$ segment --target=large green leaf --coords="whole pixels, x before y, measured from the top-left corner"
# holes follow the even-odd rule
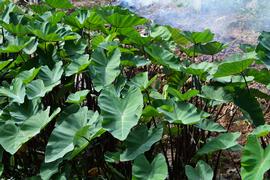
[[[215,106],[217,104],[227,103],[233,101],[233,98],[231,94],[225,91],[226,90],[222,87],[207,86],[203,86],[202,89],[202,91],[200,95],[202,97],[209,100],[214,101]]]
[[[3,26],[3,28],[4,28],[9,32],[16,35],[17,36],[22,36],[26,35],[30,32],[27,27],[21,24],[17,24],[9,23],[2,22],[0,21],[1,26]]]
[[[67,67],[65,71],[65,75],[67,76],[71,76],[71,75],[79,73],[86,69],[89,65],[90,64],[89,55],[87,54],[83,55],[81,55],[72,57],[72,61],[71,62]]]
[[[218,150],[224,150],[232,147],[238,145],[237,139],[240,137],[241,133],[237,132],[233,133],[227,133],[221,134],[218,136],[214,138],[210,138],[210,139],[202,148],[198,150],[197,155],[201,155],[208,154],[214,152]]]
[[[7,42],[7,43],[1,46],[0,48],[0,52],[3,53],[16,53],[21,51],[29,45],[31,46],[31,45],[35,46],[34,48],[35,49],[29,52],[31,52],[30,54],[34,52],[37,44],[36,43],[35,37],[30,37],[32,38],[26,37],[10,37]]]
[[[87,94],[91,91],[87,90],[81,90],[83,91],[78,91],[75,93],[69,95],[66,101],[66,102],[71,103],[79,104],[79,103],[83,102],[86,98]]]
[[[173,102],[173,104],[174,105],[170,106],[165,105],[158,108],[159,112],[163,113],[165,116],[165,120],[166,120],[171,123],[177,123],[189,125],[198,123],[199,122],[205,118],[206,118],[210,115],[208,113],[198,110],[195,106],[189,103],[181,102]]]
[[[74,105],[69,107],[63,112],[62,113],[59,120],[50,137],[46,148],[45,158],[45,162],[48,163],[64,157],[67,153],[71,152],[74,148],[73,140],[76,133],[87,124],[87,114],[88,110],[87,107],[79,108],[80,107]]]
[[[194,169],[192,166],[188,165],[185,166],[185,171],[186,175],[188,178],[188,180],[212,180],[214,174],[212,169],[208,164],[201,160],[196,164],[196,166]]]
[[[215,132],[226,132],[226,130],[223,126],[218,123],[217,123],[212,120],[209,119],[205,119],[203,120],[194,126],[201,129],[202,129],[206,131]]]
[[[234,99],[234,103],[238,106],[239,106],[245,117],[250,121],[256,126],[262,125],[265,124],[264,115],[261,108],[259,103],[255,97],[247,90],[240,90],[242,91],[237,91],[235,96]]]
[[[104,19],[113,26],[119,28],[124,28],[131,27],[144,24],[148,21],[147,20],[143,18],[141,18],[133,14],[123,15],[124,14],[115,13],[109,16],[104,15]]]
[[[182,66],[180,64],[179,58],[178,58],[171,52],[159,46],[155,45],[152,45],[145,47],[145,51],[159,64],[166,66],[178,71],[182,69]]]
[[[203,44],[195,45],[195,51],[201,54],[210,55],[214,55],[220,52],[226,48],[227,47],[223,44],[219,42],[210,42],[206,44]]]
[[[257,52],[260,59],[266,66],[269,70],[270,68],[270,32],[262,32],[262,33],[259,38],[259,43],[256,49],[256,53]]]
[[[65,22],[70,25],[80,29],[84,28],[86,21],[90,15],[90,11],[86,10],[78,10],[80,11],[76,11],[69,15],[70,16],[65,17]]]
[[[133,160],[138,156],[149,150],[153,144],[160,140],[162,136],[163,130],[162,126],[158,126],[157,128],[151,128],[149,131],[145,125],[141,125],[143,126],[139,126],[132,131],[130,133],[127,138],[124,142],[127,147],[125,151],[120,155],[120,160],[123,161],[128,161]]]
[[[168,87],[167,90],[167,92],[175,97],[180,101],[187,101],[191,99],[193,97],[199,94],[199,91],[197,90],[191,89],[184,93],[185,94],[179,93],[181,92],[171,87]]]
[[[23,85],[23,81],[21,79],[17,78],[18,79],[14,79],[11,84],[10,87],[0,87],[0,96],[2,96],[10,98],[10,102],[24,103],[24,98],[26,93],[25,92],[25,86]]]
[[[105,87],[113,83],[113,82],[120,73],[119,64],[120,66],[120,60],[121,54],[119,49],[115,49],[111,54],[112,55],[107,55],[105,51],[103,49],[99,48],[97,49],[96,49],[92,55],[92,59],[93,63],[92,64],[91,69],[93,73],[91,74],[93,81],[94,86],[97,91],[99,91]]]
[[[49,116],[50,108],[46,108],[48,109],[44,111],[40,111],[26,120],[21,124],[17,126],[14,122],[10,121],[8,121],[3,125],[0,128],[0,134],[1,138],[0,139],[0,143],[4,149],[8,152],[12,154],[15,154],[20,147],[25,143],[35,136],[60,112],[60,109],[58,109]]]
[[[79,35],[71,31],[71,29],[66,26],[58,26],[54,24],[47,22],[39,23],[41,22],[37,22],[30,24],[28,27],[32,34],[45,41],[52,42],[68,40],[74,40],[78,38],[79,36]]]
[[[98,100],[101,111],[101,115],[103,116],[103,127],[108,131],[116,138],[122,141],[126,139],[132,127],[133,127],[137,124],[140,117],[142,113],[143,105],[143,97],[141,93],[139,88],[132,88],[128,91],[126,96],[124,98],[120,98],[114,88],[111,86],[102,91],[100,95]]]
[[[259,126],[255,129],[253,131],[251,134],[254,135],[256,135],[256,137],[263,137],[267,136],[270,132],[270,125],[266,124],[265,125],[261,125]]]
[[[143,90],[147,88],[149,84],[147,83],[149,83],[148,76],[148,72],[142,72],[144,73],[140,73],[138,74],[130,80],[131,81],[127,83],[134,86],[135,86]]]
[[[132,179],[135,180],[165,180],[168,174],[168,170],[164,155],[160,154],[158,154],[150,164],[144,155],[141,155],[136,158],[133,164],[132,169]]]
[[[33,99],[43,97],[49,92],[53,90],[52,89],[58,84],[54,84],[47,86],[45,86],[43,81],[39,79],[33,81],[27,85],[26,92],[28,99],[32,100]]]
[[[247,180],[255,180],[253,179],[259,180],[263,180],[264,178],[264,173],[270,169],[270,146],[266,147],[266,149],[262,148],[260,143],[255,135],[250,135],[248,138],[247,143],[244,148],[243,151],[241,159],[241,175],[242,179]]]
[[[241,73],[249,67],[257,58],[256,54],[255,52],[251,52],[243,55],[234,55],[225,60],[220,64],[219,65],[217,71],[214,75],[214,77],[223,77],[231,75],[233,75]]]
[[[206,29],[205,31],[201,32],[194,32],[186,31],[182,32],[182,33],[186,39],[187,39],[194,44],[205,43],[207,43],[213,40],[214,36],[214,35],[210,30]]]
[[[251,69],[252,68],[248,69],[246,73],[244,73],[248,76],[253,76],[255,81],[259,83],[261,83],[267,85],[270,83],[270,71],[267,69],[266,68],[262,69],[257,69],[253,68]]]
[[[33,69],[23,71],[16,76],[18,78],[22,79],[23,83],[26,84],[30,83],[36,76],[38,73],[40,69],[41,68],[31,68]]]
[[[73,7],[72,2],[71,4],[70,0],[45,0],[45,2],[49,5],[54,8],[66,9],[71,8]]]
[[[52,70],[47,66],[42,66],[39,74],[38,77],[40,79],[43,81],[45,86],[56,85],[58,85],[60,82],[61,77],[64,71],[62,67],[63,63],[60,61],[58,62],[57,62]]]
[[[5,119],[13,121],[17,124],[20,124],[27,120],[28,119],[32,116],[36,114],[37,114],[40,109],[40,105],[38,100],[26,100],[23,104],[13,103],[9,104],[4,111],[6,110],[7,111],[9,115],[8,118]]]
[[[8,60],[4,61],[0,61],[0,71],[10,64],[11,64],[12,60]]]

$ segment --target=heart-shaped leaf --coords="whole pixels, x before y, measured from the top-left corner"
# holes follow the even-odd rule
[[[1,135],[0,143],[4,149],[8,152],[12,154],[15,154],[20,147],[25,143],[35,136],[60,112],[60,109],[58,109],[49,116],[50,108],[46,108],[48,109],[44,111],[40,111],[36,114],[32,116],[28,119],[18,126],[13,122],[12,121],[8,121],[3,125],[0,128],[0,137]]]
[[[164,155],[160,154],[158,154],[150,164],[144,155],[141,155],[136,158],[133,164],[132,171],[132,178],[138,180],[165,180],[168,174],[168,170]]]
[[[120,60],[121,54],[119,49],[115,49],[111,54],[112,55],[107,55],[105,51],[103,49],[99,48],[97,49],[96,49],[92,55],[92,60],[93,62],[91,67],[93,73],[91,74],[92,76],[94,86],[97,91],[99,91],[113,82],[120,73],[119,64],[120,66]]]
[[[211,138],[202,148],[198,150],[197,155],[201,155],[208,154],[214,152],[218,150],[224,150],[232,147],[238,145],[237,139],[240,137],[241,133],[237,132],[233,133],[225,133],[218,136],[214,138]]]
[[[192,166],[186,165],[185,168],[185,172],[188,178],[188,180],[212,180],[214,174],[212,169],[208,164],[201,160],[196,164],[196,166],[194,169]]]
[[[241,167],[242,167],[241,171],[241,175],[242,179],[249,180],[255,180],[253,179],[259,180],[263,180],[264,178],[264,173],[270,169],[270,146],[266,147],[266,149],[263,149],[260,143],[255,135],[250,135],[248,138],[247,143],[244,148],[243,151],[241,161]]]
[[[88,90],[83,90],[81,91],[77,91],[77,92],[70,95],[68,97],[66,101],[66,102],[71,103],[79,104],[84,101],[87,95],[90,91]]]
[[[10,98],[10,102],[24,103],[24,98],[26,93],[25,92],[25,86],[23,85],[23,81],[20,79],[18,78],[13,80],[10,87],[9,88],[5,87],[0,87],[0,96],[2,96]]]
[[[173,102],[173,105],[171,106],[161,106],[158,110],[165,115],[165,119],[170,123],[177,123],[189,125],[198,123],[199,122],[205,118],[206,118],[210,115],[208,113],[198,110],[195,106],[189,103],[181,102]]]
[[[102,126],[108,131],[116,138],[122,141],[126,139],[132,127],[133,127],[137,124],[140,117],[142,113],[143,105],[143,97],[141,93],[139,88],[131,88],[127,94],[124,98],[120,98],[117,94],[112,85],[102,91],[99,97],[99,105],[101,109],[101,115],[104,117]]]
[[[144,125],[140,126],[139,126],[129,133],[128,137],[127,138],[124,142],[125,143],[127,147],[125,151],[120,155],[120,160],[123,161],[128,161],[133,160],[138,156],[149,150],[153,144],[160,140],[162,136],[163,130],[162,126],[158,126],[157,128],[153,128],[148,131],[147,127]]]

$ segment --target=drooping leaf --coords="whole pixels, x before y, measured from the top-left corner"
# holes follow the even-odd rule
[[[257,70],[259,69],[251,68],[253,69],[248,69],[246,73],[245,72],[246,76],[253,76],[255,81],[259,83],[261,83],[267,85],[270,83],[270,77],[269,79],[270,74],[269,70],[265,68],[263,69]]]
[[[264,116],[262,110],[258,101],[257,100],[249,91],[245,90],[240,90],[242,91],[237,91],[235,96],[234,99],[234,103],[238,106],[239,106],[245,117],[256,126],[262,125],[265,124]]]
[[[251,52],[243,55],[234,55],[223,61],[218,67],[217,71],[214,75],[214,77],[222,77],[226,76],[239,74],[243,72],[245,70],[257,59],[256,54],[255,52]]]
[[[41,22],[33,22],[35,23],[31,23],[28,27],[32,34],[45,41],[52,42],[62,41],[67,40],[74,40],[80,37],[79,36],[79,35],[71,31],[71,29],[66,26],[58,26],[55,24],[54,24],[47,22],[39,23]]]
[[[90,64],[89,55],[87,54],[84,55],[74,56],[72,59],[71,63],[68,65],[65,71],[65,75],[67,76],[71,76],[71,75],[79,73],[86,69],[89,65]]]
[[[39,72],[40,68],[31,68],[33,69],[23,71],[16,76],[17,78],[22,79],[23,83],[26,84],[30,83],[37,75]]]
[[[213,40],[214,36],[214,34],[208,29],[204,30],[206,31],[200,32],[194,32],[186,31],[182,32],[182,33],[186,39],[187,39],[194,44],[205,43],[207,43]]]
[[[223,44],[219,42],[210,42],[206,44],[200,44],[195,46],[195,51],[201,54],[210,55],[214,55],[220,52],[226,48],[227,47]]]
[[[202,148],[197,151],[197,155],[201,155],[200,156],[205,154],[209,154],[219,150],[224,150],[235,146],[238,145],[237,139],[240,137],[241,133],[237,132],[233,133],[227,133],[221,134],[218,136],[214,138],[211,138]]]
[[[163,130],[162,126],[158,126],[157,128],[153,128],[149,130],[147,128],[145,125],[143,125],[136,128],[132,131],[129,134],[127,138],[124,142],[125,143],[127,147],[123,153],[121,154],[120,155],[120,160],[123,161],[128,161],[133,160],[138,156],[149,150],[153,144],[160,140],[162,136]]]
[[[48,92],[52,91],[52,89],[58,84],[54,84],[47,86],[45,86],[43,81],[39,79],[33,81],[27,85],[26,90],[27,97],[31,100],[37,98],[44,97]]]
[[[263,180],[264,178],[264,173],[270,169],[270,146],[267,146],[266,149],[263,149],[260,143],[255,135],[250,135],[248,138],[247,143],[244,148],[242,153],[241,162],[241,177],[246,180],[252,180],[256,179],[259,180]]]
[[[23,81],[20,79],[18,78],[13,80],[9,88],[5,87],[0,87],[0,96],[2,96],[10,98],[10,102],[24,103],[24,98],[26,93],[25,92],[25,86],[23,85]]]
[[[151,45],[146,47],[145,46],[145,51],[159,64],[166,66],[178,71],[182,69],[182,67],[179,62],[179,59],[171,52],[159,46],[155,45]]]
[[[201,129],[202,129],[206,131],[215,132],[226,132],[226,129],[218,123],[214,122],[215,121],[208,119],[204,119],[206,120],[203,120],[194,126]]]
[[[212,180],[214,174],[212,168],[205,162],[201,160],[196,164],[196,166],[194,169],[192,166],[188,165],[185,166],[185,171],[186,175],[188,178],[188,180]]]
[[[93,73],[91,74],[92,76],[94,86],[97,91],[99,91],[113,82],[120,73],[119,64],[120,66],[120,60],[121,54],[119,49],[115,49],[112,53],[111,55],[107,55],[105,51],[103,49],[99,48],[97,49],[96,49],[92,55],[92,59],[93,63],[91,67]]]
[[[44,111],[40,111],[36,114],[32,116],[28,119],[18,126],[13,122],[12,121],[8,121],[3,125],[0,128],[0,134],[1,138],[0,139],[0,143],[5,150],[11,154],[15,154],[20,147],[25,143],[35,136],[60,112],[60,109],[57,109],[57,110],[53,112],[51,116],[49,116],[50,108],[46,108],[48,109]]]
[[[52,70],[47,66],[42,66],[40,71],[37,77],[43,81],[45,86],[56,85],[60,83],[60,80],[62,75],[64,71],[62,67],[63,63],[61,61],[57,62]]]
[[[12,62],[12,60],[7,60],[5,61],[0,61],[0,70],[4,69],[4,68]]]
[[[265,125],[261,125],[257,127],[256,126],[256,130],[255,128],[251,134],[253,135],[256,135],[256,137],[263,137],[267,136],[270,132],[270,125],[266,124]]]
[[[1,46],[0,47],[0,52],[3,53],[16,53],[21,51],[29,45],[31,45],[35,46],[34,48],[36,48],[36,43],[35,37],[30,37],[32,38],[26,37],[19,37],[15,36],[17,37],[10,37],[7,42],[7,43]],[[33,51],[29,51],[31,52],[35,51],[35,49]]]
[[[56,160],[64,157],[67,153],[71,152],[74,148],[73,140],[76,133],[87,124],[87,111],[88,111],[87,107],[80,108],[76,106],[70,106],[63,112],[62,113],[59,120],[50,137],[46,148],[45,157],[45,162],[48,163],[52,162]]]
[[[150,164],[144,155],[142,155],[138,156],[135,160],[132,167],[132,179],[139,180],[163,180],[167,177],[168,173],[167,165],[165,159],[164,155],[160,154],[158,154]]]
[[[66,101],[66,102],[71,103],[79,104],[84,101],[87,95],[90,91],[88,90],[81,90],[83,91],[78,91],[75,93],[69,95]]]
[[[133,127],[137,124],[140,117],[142,113],[143,105],[143,97],[140,91],[140,89],[136,88],[131,88],[127,94],[124,98],[120,98],[117,94],[114,88],[111,86],[102,91],[100,95],[98,100],[101,111],[101,115],[104,117],[102,126],[116,138],[122,141],[126,139],[132,127]]]
[[[204,86],[203,85],[201,94],[199,96],[215,102],[215,104],[219,104],[231,102],[233,99],[232,95],[230,93],[226,92],[224,88],[222,87],[206,86]]]

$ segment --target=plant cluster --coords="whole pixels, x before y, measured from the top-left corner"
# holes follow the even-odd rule
[[[182,31],[166,26],[153,25],[147,20],[117,6],[111,6],[86,9],[74,8],[68,0],[46,0],[41,4],[22,7],[7,1],[1,1],[0,6],[1,15],[0,20],[1,29],[0,62],[0,168],[2,177],[9,179],[129,179],[144,180],[187,179],[192,180],[217,178],[222,162],[223,150],[229,153],[237,152],[242,154],[239,175],[245,180],[261,180],[270,168],[270,148],[267,141],[267,136],[270,131],[270,126],[266,123],[265,118],[270,106],[266,107],[260,102],[269,102],[269,94],[251,86],[254,83],[266,88],[270,88],[270,33],[264,32],[260,36],[258,46],[245,45],[241,46],[242,51],[221,61],[215,56],[227,46],[214,40],[214,34],[207,30],[200,32],[192,32]],[[242,146],[237,141],[242,132],[231,132],[230,126],[237,121],[248,121],[254,129],[248,136],[246,145]],[[226,115],[229,125],[224,127],[218,121]],[[209,61],[198,62],[201,55],[209,57]]]

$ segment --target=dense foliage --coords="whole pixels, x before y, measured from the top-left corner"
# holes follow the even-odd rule
[[[269,101],[269,94],[251,85],[257,84],[266,89],[270,87],[270,33],[265,32],[261,34],[258,46],[241,45],[242,51],[221,61],[216,55],[228,46],[214,40],[214,34],[207,30],[200,32],[184,32],[170,27],[154,25],[147,20],[119,7],[106,7],[87,9],[75,9],[68,0],[47,0],[43,4],[21,7],[7,1],[0,2],[1,19],[0,76],[1,81],[0,92],[0,127],[1,173],[3,178],[23,179],[27,178],[40,179],[145,179],[149,180],[180,179],[187,178],[192,180],[216,178],[222,163],[223,152],[241,152],[241,177],[246,180],[262,179],[270,168],[270,146],[267,146],[267,136],[270,131],[270,127],[264,120],[269,108],[261,103]],[[248,136],[247,142],[243,147],[237,142],[242,132],[231,132],[231,124],[241,121],[248,121],[254,129]],[[228,125],[224,127],[218,121],[227,116]],[[201,56],[207,57],[208,61],[199,61]]]

